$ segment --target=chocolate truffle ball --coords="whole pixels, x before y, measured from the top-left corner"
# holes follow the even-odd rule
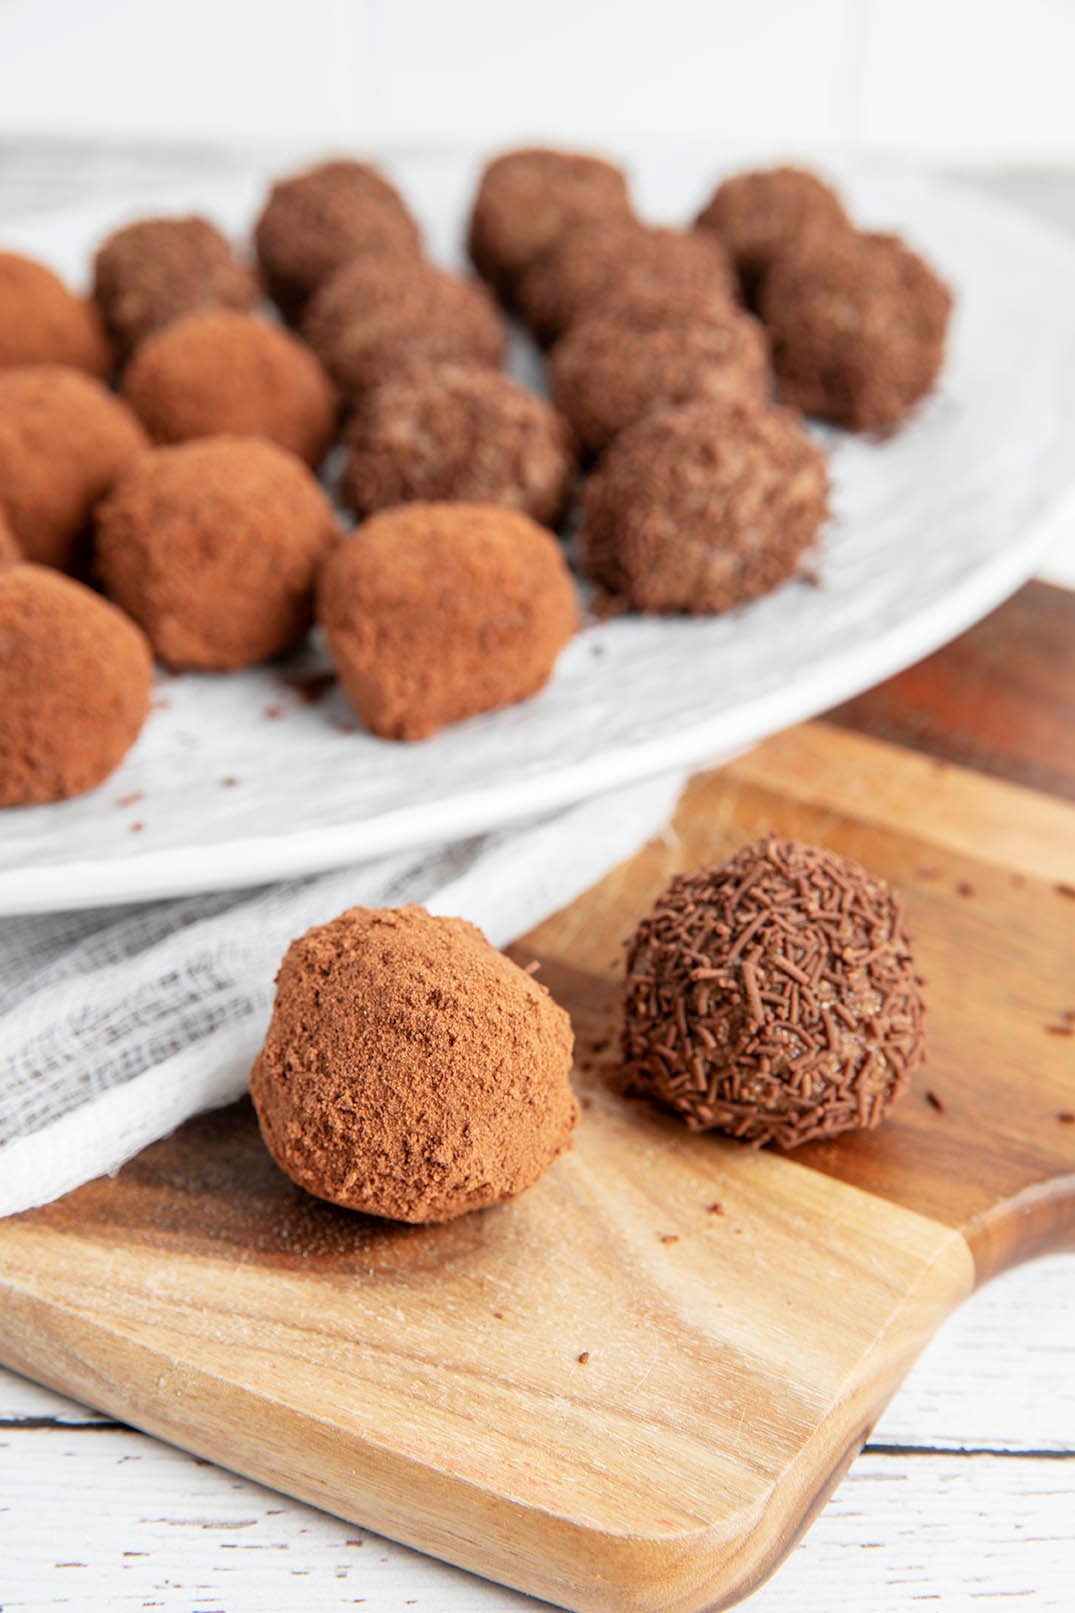
[[[99,382],[78,371],[57,366],[36,366],[0,371],[0,502],[26,559],[67,569],[78,561],[80,543],[87,530],[93,506],[104,495],[121,469],[149,445],[134,414]]]
[[[303,334],[348,397],[353,398],[389,379],[401,365],[461,362],[496,368],[503,359],[507,337],[494,302],[481,282],[445,272],[420,259],[410,262],[367,256],[345,265],[324,282],[312,298],[303,321]]]
[[[896,236],[845,231],[822,236],[810,235],[776,261],[763,282],[759,307],[770,333],[774,367],[782,399],[807,413],[859,431],[880,430],[898,425],[933,386],[942,367],[952,298],[949,289],[927,264]]]
[[[570,227],[585,220],[617,220],[633,216],[626,178],[623,171],[604,159],[588,155],[541,149],[524,149],[507,152],[490,162],[483,172],[473,206],[468,233],[468,250],[477,270],[509,301],[521,276],[534,260]]]
[[[555,525],[565,509],[575,464],[568,425],[547,402],[501,373],[469,367],[445,366],[428,371],[404,373],[371,393],[359,404],[346,438],[348,452],[341,488],[344,501],[361,514],[413,500],[497,503],[522,511],[545,524]]]
[[[307,347],[283,329],[249,314],[230,310],[212,310],[187,317],[146,339],[123,374],[123,394],[155,442],[166,444],[220,434],[262,436],[317,466],[324,456],[335,432],[336,394],[319,361]]]
[[[194,216],[174,218],[149,218],[127,225],[104,240],[94,259],[94,295],[120,353],[125,357],[148,335],[193,312],[211,308],[250,309],[258,300],[261,290],[256,276],[221,232],[205,217]]]
[[[348,158],[324,162],[274,185],[255,227],[256,248],[262,271],[272,296],[288,318],[297,319],[311,294],[344,263],[368,255],[413,259],[421,250],[420,233],[399,192],[371,165]]]
[[[78,369],[99,377],[106,375],[111,367],[111,352],[96,305],[72,293],[50,269],[32,259],[13,252],[0,252],[0,369],[42,364],[56,364]]]
[[[77,581],[38,565],[0,565],[0,806],[17,806],[59,800],[93,789],[114,770],[137,738],[148,712],[152,674],[151,653],[142,632],[117,609]]]
[[[0,566],[4,566],[18,562],[22,560],[22,552],[16,540],[10,525],[2,509],[0,509]]]
[[[857,864],[822,848],[770,836],[737,852],[728,862],[676,877],[628,944],[622,1057],[630,1085],[675,1111],[693,1130],[716,1128],[757,1145],[774,1142],[783,1148],[879,1124],[923,1057],[922,999],[898,900],[887,885]]]
[[[728,256],[716,237],[705,232],[643,225],[639,220],[627,218],[584,222],[573,227],[536,259],[519,282],[517,304],[537,339],[548,344],[577,320],[594,314],[630,325],[635,308],[643,310],[646,323],[654,323],[661,311],[667,316],[713,305],[714,299],[721,308],[734,300],[735,287]]]
[[[374,733],[384,738],[414,740],[429,736],[446,724],[521,701],[541,690],[577,624],[574,589],[559,546],[549,533],[522,514],[488,505],[414,503],[373,516],[333,554],[321,573],[317,608],[341,682],[360,717]]]
[[[839,195],[813,172],[785,165],[769,170],[747,172],[731,177],[720,184],[695,221],[701,229],[715,233],[728,250],[738,270],[744,294],[753,302],[761,281],[771,264],[810,230],[833,231],[851,227]]]
[[[97,569],[107,591],[145,630],[158,657],[173,669],[230,670],[258,663],[289,648],[309,627],[316,576],[323,559],[339,536],[330,504],[308,468],[296,457],[265,440],[219,436],[152,451],[140,457],[120,479],[97,513]]]
[[[618,437],[586,489],[580,545],[585,570],[611,592],[643,612],[719,613],[761,596],[794,574],[805,551],[815,542],[827,512],[828,483],[824,456],[791,411],[757,404],[701,402],[640,421]]]
[[[554,399],[587,453],[598,454],[625,428],[651,412],[702,399],[764,399],[769,387],[768,350],[762,327],[748,314],[729,306],[721,317],[713,316],[705,324],[687,321],[631,330],[612,319],[585,319],[573,325],[551,352],[550,377]]]
[[[566,1147],[579,1114],[569,1081],[573,1042],[569,1018],[540,984],[491,946],[480,930],[462,919],[437,917],[414,905],[396,909],[353,908],[293,941],[278,972],[275,1004],[264,1044],[250,1075],[251,1092],[265,1143],[278,1164],[296,1183],[320,1198],[380,1217],[416,1223],[444,1221],[515,1197],[534,1184]]]

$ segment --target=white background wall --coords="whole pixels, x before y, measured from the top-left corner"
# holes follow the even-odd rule
[[[847,147],[974,163],[1075,161],[1075,0],[547,0],[0,0],[0,137],[31,133],[218,140],[285,145],[491,142],[532,135],[614,142],[631,135],[736,148]]]

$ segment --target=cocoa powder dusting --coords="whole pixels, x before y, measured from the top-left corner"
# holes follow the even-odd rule
[[[251,1075],[252,1094],[266,1144],[279,1165],[301,1186],[323,1199],[384,1217],[412,1222],[441,1221],[513,1197],[535,1183],[566,1145],[579,1113],[569,1082],[573,1041],[569,1018],[540,984],[491,946],[474,926],[411,906],[398,909],[352,909],[292,942],[280,969],[271,1025]]]

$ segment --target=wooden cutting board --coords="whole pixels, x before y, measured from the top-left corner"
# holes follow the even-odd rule
[[[787,1553],[863,1442],[877,1415],[938,1323],[985,1277],[1075,1238],[1075,599],[1035,584],[955,646],[823,721],[793,731],[689,787],[672,829],[517,948],[575,1015],[584,1116],[575,1147],[519,1202],[436,1229],[387,1225],[316,1203],[292,1187],[267,1158],[245,1103],[194,1121],[110,1178],[0,1225],[0,1360],[116,1417],[354,1521],[561,1605],[581,1610],[719,1609],[747,1594]],[[930,1063],[881,1132],[809,1146],[791,1157],[695,1135],[615,1093],[615,1024],[622,941],[674,870],[712,860],[767,828],[821,842],[863,861],[904,890],[930,1003]]]

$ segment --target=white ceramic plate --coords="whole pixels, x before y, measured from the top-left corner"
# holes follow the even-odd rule
[[[825,542],[820,589],[793,583],[733,618],[688,621],[622,618],[587,628],[568,648],[547,691],[523,706],[470,721],[417,746],[387,743],[355,731],[339,690],[315,705],[302,702],[277,667],[228,677],[160,676],[159,703],[132,755],[98,791],[80,800],[0,814],[0,912],[41,911],[236,886],[315,871],[399,848],[483,830],[664,770],[723,757],[852,695],[931,651],[992,608],[1032,573],[1038,555],[1075,512],[1075,251],[1064,239],[1015,211],[921,175],[857,167],[834,173],[861,221],[902,230],[936,262],[958,291],[951,356],[940,390],[901,434],[882,444],[829,433],[837,509]],[[82,280],[93,244],[109,228],[141,211],[202,209],[237,234],[248,228],[265,180],[253,173],[247,181],[196,193],[173,191],[39,217],[0,231],[0,242],[35,253]],[[425,224],[433,251],[453,259],[476,169],[472,160],[441,154],[388,162]],[[656,218],[687,219],[717,176],[708,161],[665,155],[632,164],[640,208]]]

